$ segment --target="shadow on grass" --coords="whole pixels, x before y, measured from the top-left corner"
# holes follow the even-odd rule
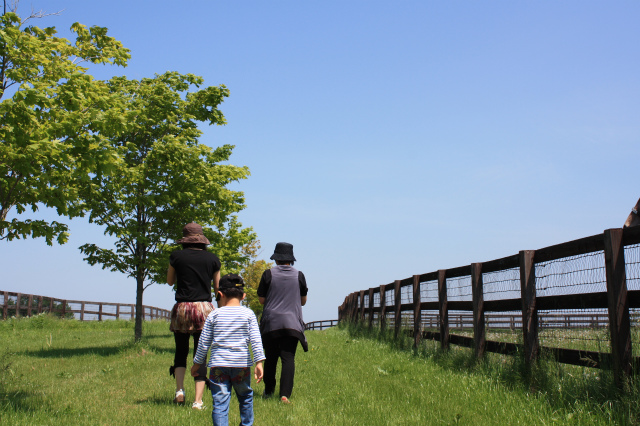
[[[128,344],[126,345],[118,346],[96,347],[72,348],[50,348],[39,350],[30,350],[19,353],[20,355],[24,355],[34,357],[46,359],[51,358],[58,358],[75,357],[89,355],[96,355],[106,357],[121,354],[123,350],[125,350],[133,346]]]
[[[411,351],[417,357],[429,359],[441,368],[453,371],[462,371],[472,374],[494,378],[509,389],[526,393],[542,398],[554,409],[571,411],[576,405],[582,405],[621,424],[630,425],[640,425],[640,405],[638,401],[640,394],[640,379],[636,379],[631,383],[627,392],[622,392],[616,388],[611,371],[599,369],[572,366],[558,363],[548,354],[543,354],[536,364],[530,366],[526,364],[522,354],[507,355],[487,354],[481,361],[474,357],[472,350],[454,346],[448,351],[440,349],[438,341],[424,341],[418,349],[413,348],[413,337],[401,332],[396,339],[393,330],[368,329],[368,327],[352,323],[341,326],[354,338],[369,338],[386,343],[391,349],[401,351]]]
[[[7,392],[3,390],[0,390],[0,404],[5,412],[6,411],[11,410],[17,412],[30,412],[41,411],[46,404],[42,396],[35,393],[20,391],[13,391]]]
[[[161,396],[153,395],[155,396],[143,399],[136,400],[135,403],[141,405],[165,406],[175,406],[172,399],[168,396]]]

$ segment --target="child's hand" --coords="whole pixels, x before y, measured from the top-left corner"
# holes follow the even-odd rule
[[[191,376],[196,377],[198,376],[198,370],[200,369],[201,365],[202,364],[193,364],[192,368],[191,369]]]
[[[260,383],[262,381],[263,377],[263,362],[261,361],[259,361],[256,365],[254,372],[254,376],[256,380],[256,383]]]

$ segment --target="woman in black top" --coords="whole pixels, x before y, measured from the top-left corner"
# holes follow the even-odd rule
[[[213,309],[211,286],[212,282],[217,293],[221,264],[216,255],[206,250],[206,246],[210,242],[204,235],[201,226],[193,222],[186,225],[183,229],[183,238],[177,241],[183,248],[172,253],[170,257],[170,264],[167,275],[167,284],[172,285],[176,284],[175,304],[172,310],[170,329],[174,334],[176,348],[174,360],[174,364],[170,369],[170,373],[176,377],[176,394],[173,402],[180,404],[185,403],[184,383],[190,336],[194,338],[194,356],[196,351],[200,335],[206,318]],[[195,380],[195,395],[192,409],[203,409],[202,399],[205,387],[206,371],[206,363],[203,363],[201,370]]]

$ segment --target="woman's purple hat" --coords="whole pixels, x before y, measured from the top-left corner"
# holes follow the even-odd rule
[[[204,236],[203,230],[201,226],[195,222],[192,222],[184,226],[183,231],[183,237],[175,243],[182,244],[194,243],[205,244],[210,244],[209,240]]]
[[[275,248],[274,253],[270,258],[271,260],[282,261],[296,261],[293,252],[293,245],[285,242],[277,243]]]

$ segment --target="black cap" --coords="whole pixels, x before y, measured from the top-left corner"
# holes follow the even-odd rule
[[[218,289],[232,288],[236,288],[243,289],[244,287],[244,281],[239,275],[235,274],[227,274],[220,278]]]

